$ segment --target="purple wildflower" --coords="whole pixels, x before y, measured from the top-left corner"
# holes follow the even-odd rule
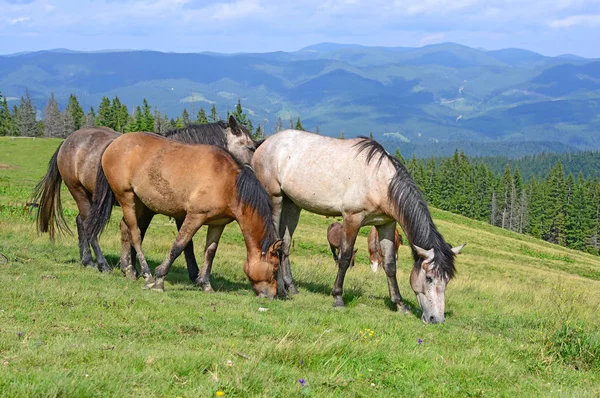
[[[418,340],[418,344],[421,345],[423,342],[423,340],[419,338]]]
[[[304,365],[304,360],[302,359],[299,360],[299,365],[302,366]]]
[[[23,332],[21,330],[20,332],[19,330],[18,335],[19,338],[22,337]]]
[[[305,385],[305,379],[303,378],[299,378],[298,381],[303,388]]]

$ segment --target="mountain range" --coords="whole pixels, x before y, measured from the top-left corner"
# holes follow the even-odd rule
[[[179,115],[184,107],[193,113],[202,108],[208,110],[214,103],[222,115],[233,108],[239,99],[255,124],[264,124],[268,132],[273,130],[277,118],[281,117],[287,127],[290,118],[300,117],[305,128],[333,136],[373,135],[389,149],[408,148],[408,152],[443,154],[452,152],[460,144],[476,155],[509,151],[518,147],[525,153],[600,148],[600,60],[567,55],[550,57],[523,49],[483,50],[452,43],[437,44],[417,48],[364,46],[323,43],[290,52],[221,54],[217,53],[167,53],[152,51],[125,51],[79,52],[63,49],[0,56],[0,91],[14,102],[28,89],[38,108],[42,109],[52,91],[63,108],[70,93],[76,94],[84,107],[97,106],[103,96],[118,97],[130,107],[141,104],[143,98],[171,117]]]

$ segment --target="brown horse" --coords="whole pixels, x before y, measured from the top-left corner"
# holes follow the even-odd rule
[[[342,226],[339,222],[334,222],[329,225],[327,232],[327,237],[333,256],[335,262],[338,263],[338,257],[339,251],[341,244],[343,231]],[[350,267],[354,266],[355,262],[355,256],[358,250],[359,249],[355,249],[351,258]]]
[[[236,220],[239,224],[246,243],[247,255],[244,270],[257,296],[273,298],[277,291],[277,274],[281,241],[277,239],[271,216],[272,210],[269,197],[249,166],[244,166],[225,150],[214,146],[184,144],[168,140],[155,134],[129,133],[114,140],[103,153],[98,173],[91,213],[86,223],[86,231],[90,237],[98,235],[108,221],[115,199],[119,202],[123,212],[123,220],[128,230],[146,281],[146,288],[164,291],[164,279],[174,261],[181,253],[201,226],[208,225],[207,242],[204,255],[205,260],[201,273],[208,277],[220,237],[226,224]],[[153,278],[141,248],[142,239],[139,221],[142,216],[158,213],[175,218],[182,226],[167,256],[156,270]]]
[[[50,161],[47,173],[36,187],[33,201],[39,204],[37,216],[37,227],[39,232],[49,232],[52,240],[56,232],[68,231],[68,227],[63,217],[60,198],[60,187],[63,180],[75,200],[79,213],[76,219],[79,243],[81,265],[94,266],[90,250],[90,244],[97,260],[99,270],[105,271],[110,269],[95,237],[88,238],[83,228],[91,206],[98,168],[102,154],[107,146],[121,135],[108,127],[83,128],[70,135],[57,149]],[[193,125],[183,128],[171,130],[164,134],[168,138],[177,141],[189,143],[214,145],[228,149],[240,162],[249,163],[256,146],[247,130],[236,122],[235,118],[230,117],[228,123],[223,121],[201,125]],[[193,242],[184,250],[190,279],[197,283],[201,283],[197,278],[199,272],[193,249]],[[122,255],[121,269],[129,277],[134,279],[138,276],[135,267],[129,267],[135,256],[134,248],[129,248],[130,255]],[[139,219],[139,224],[143,237],[152,217]]]
[[[377,228],[374,226],[372,226],[369,233],[368,238],[368,248],[370,259],[370,265],[373,272],[377,272],[379,265],[382,264],[384,255],[380,243],[379,234]],[[398,256],[398,252],[399,246],[403,245],[403,238],[396,227],[394,235],[394,246],[393,248],[396,260],[397,262]]]

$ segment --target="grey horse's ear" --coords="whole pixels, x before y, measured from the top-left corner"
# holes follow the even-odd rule
[[[237,121],[233,115],[230,115],[228,120],[229,126],[231,130],[232,133],[237,136],[237,135],[241,135],[241,129],[239,129]]]
[[[414,248],[418,256],[424,260],[424,262],[431,262],[434,258],[434,252],[433,248],[429,250],[426,250],[415,245],[413,245]]]
[[[463,243],[461,246],[455,247],[451,249],[454,254],[456,255],[460,254],[460,253],[464,247],[465,247],[466,243]]]

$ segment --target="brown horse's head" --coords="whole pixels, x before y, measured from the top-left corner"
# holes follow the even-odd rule
[[[258,260],[253,261],[247,258],[244,268],[252,286],[252,288],[256,295],[260,297],[265,297],[270,299],[274,298],[277,292],[277,274],[280,262],[280,251],[282,244],[282,240],[277,240],[269,246],[268,252],[263,252]]]
[[[250,164],[253,154],[256,149],[256,145],[251,136],[245,127],[237,123],[236,119],[231,115],[228,120],[229,126],[225,131],[225,135],[227,143],[227,150],[232,153],[236,159],[245,164]]]
[[[413,268],[410,278],[411,286],[417,297],[417,299],[422,310],[422,321],[426,323],[443,323],[445,319],[444,315],[445,305],[445,290],[450,278],[447,273],[441,272],[439,264],[436,264],[434,249],[426,250],[414,245],[414,249],[419,258]],[[460,253],[465,244],[451,249],[452,253],[455,255]]]

